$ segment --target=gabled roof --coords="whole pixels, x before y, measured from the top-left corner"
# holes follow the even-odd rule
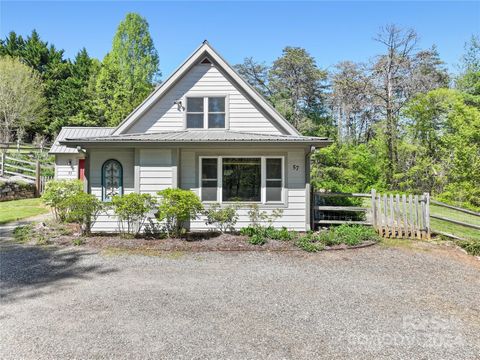
[[[78,138],[73,139],[69,138],[65,139],[60,143],[72,146],[80,146],[88,144],[101,143],[103,144],[108,143],[293,143],[325,146],[332,142],[326,138],[314,137],[295,135],[284,135],[244,132],[225,130],[183,130],[181,131],[172,131],[156,133],[146,133],[128,134]]]
[[[130,128],[140,117],[164,95],[194,66],[206,58],[212,62],[232,80],[264,111],[267,116],[290,135],[301,135],[298,131],[281,115],[267,102],[265,98],[261,95],[236,72],[210,45],[207,41],[204,41],[200,47],[164,82],[158,87],[121,123],[117,127],[112,133],[112,135],[120,135]]]
[[[114,129],[113,127],[63,127],[57,136],[49,152],[51,154],[74,153],[79,153],[75,148],[69,148],[63,145],[59,143],[67,138],[78,138],[97,137],[106,136],[110,134]]]

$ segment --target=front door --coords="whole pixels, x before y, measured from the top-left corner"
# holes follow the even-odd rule
[[[78,178],[82,181],[84,180],[85,176],[85,159],[79,159],[78,168]]]

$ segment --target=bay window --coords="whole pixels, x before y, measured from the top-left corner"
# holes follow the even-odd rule
[[[240,202],[275,203],[283,202],[284,176],[284,161],[283,157],[239,157],[200,157],[200,192],[202,201],[221,202]]]
[[[209,97],[187,97],[186,102],[186,128],[203,128],[207,129],[216,128],[224,129],[226,126],[226,96],[211,96]]]

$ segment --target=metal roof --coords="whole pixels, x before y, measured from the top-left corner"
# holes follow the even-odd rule
[[[67,138],[75,138],[79,137],[86,138],[94,136],[95,137],[108,135],[112,132],[114,128],[110,127],[63,127],[57,136],[49,152],[50,154],[73,153],[79,153],[75,148],[69,148],[63,145],[59,143]]]
[[[332,142],[326,138],[295,135],[266,134],[225,130],[184,130],[182,131],[174,131],[154,133],[144,133],[117,135],[86,137],[80,138],[66,137],[60,144],[69,144],[70,146],[81,145],[91,143],[182,143],[223,143],[227,142],[246,143],[290,143],[315,144],[324,144]]]

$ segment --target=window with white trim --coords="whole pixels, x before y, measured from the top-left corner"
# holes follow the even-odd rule
[[[212,96],[210,97],[187,97],[186,102],[186,128],[226,128],[226,96]]]
[[[284,182],[284,157],[266,157],[260,156],[256,157],[252,156],[248,157],[219,156],[217,157],[200,157],[200,188],[201,200],[207,202],[242,202],[275,203],[283,202]]]

